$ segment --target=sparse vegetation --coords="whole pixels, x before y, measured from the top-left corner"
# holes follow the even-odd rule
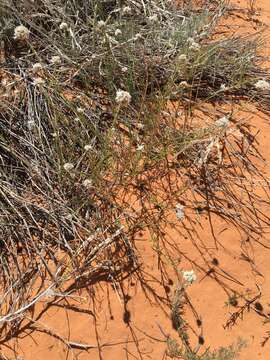
[[[200,334],[196,345],[192,347],[189,336],[187,323],[184,318],[184,309],[188,302],[188,297],[186,293],[186,288],[189,284],[186,282],[179,284],[174,293],[171,304],[171,318],[173,327],[177,332],[179,336],[179,341],[168,336],[166,340],[167,345],[166,356],[173,359],[194,360],[232,360],[237,359],[241,350],[248,344],[239,338],[236,344],[226,347],[222,347],[214,351],[207,349],[203,352],[199,351],[204,343],[204,339],[202,335],[202,324],[201,320],[197,321],[197,324],[200,330]]]
[[[166,0],[56,0],[50,1],[0,0],[0,78],[2,86],[0,92],[0,275],[2,296],[0,300],[0,342],[11,338],[21,327],[26,315],[38,301],[47,297],[63,297],[104,276],[117,278],[140,267],[134,237],[139,230],[148,229],[153,238],[153,245],[161,259],[167,250],[162,247],[162,229],[167,220],[166,214],[178,207],[177,226],[190,219],[184,213],[186,207],[198,208],[197,193],[209,214],[216,213],[251,236],[269,222],[268,215],[257,210],[261,199],[249,189],[250,177],[263,179],[259,166],[252,162],[262,160],[256,149],[256,141],[246,122],[238,118],[233,106],[244,100],[260,107],[262,111],[269,112],[269,73],[260,66],[262,60],[257,51],[262,42],[259,36],[230,36],[220,39],[216,29],[229,7],[228,1],[203,1],[198,11],[188,4]],[[186,354],[184,359],[223,360],[234,359],[234,347],[202,355]],[[174,308],[173,326],[179,330],[178,307],[177,303]],[[167,181],[166,196],[161,195],[160,185]],[[167,182],[170,177],[174,179],[173,184]],[[180,351],[174,342],[175,352]]]

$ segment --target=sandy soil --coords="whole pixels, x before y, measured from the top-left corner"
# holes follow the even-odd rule
[[[162,359],[166,348],[164,333],[177,338],[177,334],[172,328],[167,304],[178,281],[177,272],[171,270],[171,266],[160,268],[157,256],[148,235],[144,233],[137,240],[138,251],[144,265],[144,280],[143,285],[135,275],[121,285],[113,282],[109,284],[105,282],[99,283],[94,290],[84,291],[75,299],[68,299],[64,309],[64,302],[52,305],[45,312],[47,301],[35,309],[35,314],[41,313],[35,326],[42,328],[41,332],[27,330],[29,336],[22,335],[16,342],[12,341],[8,344],[16,349],[11,355],[25,360],[42,359],[58,360],[65,359],[93,360],[98,359],[110,360],[139,359]],[[215,348],[233,343],[240,337],[247,341],[247,347],[241,353],[240,360],[260,359],[265,360],[270,358],[270,341],[263,346],[261,344],[270,326],[263,324],[263,314],[270,314],[270,282],[267,280],[270,276],[268,239],[267,230],[265,235],[252,240],[217,217],[212,217],[212,224],[220,246],[216,249],[207,214],[196,215],[191,210],[189,216],[199,217],[195,228],[194,237],[199,245],[195,246],[187,232],[182,235],[170,226],[165,229],[170,258],[166,258],[168,265],[174,262],[176,269],[195,269],[199,279],[187,290],[193,309],[187,305],[185,317],[192,327],[189,332],[194,345],[199,335],[203,335],[206,347]],[[255,299],[260,290],[262,295],[253,302],[249,311],[245,310],[234,326],[225,326],[231,314],[240,309],[227,304],[228,295],[237,292],[243,294],[249,299]],[[269,119],[258,113],[250,122],[260,130],[258,137],[259,150],[270,163],[270,150],[268,136],[270,130]],[[261,9],[260,19],[270,26],[270,0],[258,0],[258,5]],[[62,340],[57,339],[58,335],[68,341],[94,345],[87,351],[80,349],[68,349]],[[196,318],[202,319],[202,329],[196,325]],[[265,176],[269,178],[270,170],[265,166]],[[257,300],[263,309],[256,309],[254,306]],[[173,250],[172,242],[177,244],[178,252]],[[6,346],[1,345],[1,350],[10,353]],[[242,7],[246,1],[237,1]],[[255,189],[263,195],[262,188]],[[239,298],[239,305],[244,304]],[[268,28],[266,36],[270,35]]]

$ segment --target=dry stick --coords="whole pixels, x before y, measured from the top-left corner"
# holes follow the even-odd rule
[[[1,318],[0,319],[0,323],[7,321],[11,321],[14,320],[24,312],[29,309],[39,300],[43,297],[47,295],[48,290],[50,290],[54,285],[53,283],[51,286],[37,296],[29,303],[24,306],[13,313],[9,313],[9,314]]]

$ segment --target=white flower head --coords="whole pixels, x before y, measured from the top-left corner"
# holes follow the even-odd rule
[[[142,39],[142,35],[139,33],[137,33],[134,38],[135,42],[136,41],[140,39]]]
[[[190,43],[191,44],[195,42],[194,38],[190,37],[189,38],[188,37],[186,41],[188,42],[186,43]]]
[[[209,30],[210,24],[205,24],[202,28],[203,31],[205,31]]]
[[[118,41],[113,37],[111,36],[107,36],[107,40],[108,38],[110,42],[112,45],[118,45]]]
[[[144,150],[144,145],[143,144],[139,144],[136,149],[138,152],[139,150],[139,152]]]
[[[118,90],[116,94],[116,96],[115,100],[117,104],[122,104],[120,105],[126,106],[130,103],[131,99],[131,96],[129,92],[122,90]]]
[[[93,184],[91,179],[85,179],[83,182],[83,186],[88,189],[90,189],[91,188]]]
[[[222,128],[226,128],[229,124],[229,118],[226,116],[223,117],[215,121],[215,125],[218,127]]]
[[[270,90],[270,83],[268,81],[264,80],[258,80],[255,84],[256,89],[261,90]]]
[[[122,13],[122,14],[126,15],[130,15],[132,12],[132,10],[130,6],[125,6],[124,8],[123,6]]]
[[[227,89],[226,85],[225,84],[221,84],[220,89],[222,91],[226,91]]]
[[[199,51],[201,48],[200,44],[195,41],[194,38],[190,37],[187,39],[187,43],[190,44],[189,47],[190,50],[195,51]]]
[[[44,79],[40,77],[37,77],[33,79],[33,85],[36,86],[41,86],[45,84],[45,80]]]
[[[126,73],[128,70],[128,68],[126,67],[121,67],[121,71],[122,73]]]
[[[181,221],[183,221],[185,217],[184,206],[182,204],[178,203],[179,204],[176,204],[175,210],[177,219]]]
[[[14,39],[17,40],[22,40],[24,41],[29,39],[30,33],[29,29],[27,28],[23,25],[18,25],[14,30]]]
[[[74,169],[74,165],[71,163],[65,163],[63,166],[64,170],[68,172],[70,172]]]
[[[183,81],[179,83],[179,87],[182,88],[188,88],[189,86],[189,84],[185,81]]]
[[[115,31],[115,35],[116,37],[122,35],[122,31],[120,29],[116,29]]]
[[[68,28],[68,24],[66,22],[62,22],[59,26],[59,29],[63,31],[63,30],[67,30]]]
[[[180,54],[178,57],[178,61],[181,63],[187,63],[188,61],[187,55],[185,54]]]
[[[87,151],[91,150],[92,149],[92,145],[88,144],[84,146],[84,150]]]
[[[201,48],[200,44],[196,42],[193,42],[189,47],[190,50],[195,51],[199,51]]]
[[[80,107],[77,107],[76,111],[77,109],[77,113],[81,113],[80,114],[84,113],[84,108]]]
[[[50,60],[50,63],[53,64],[60,64],[61,62],[61,57],[57,55],[56,56],[52,56]]]
[[[148,18],[150,22],[154,22],[153,23],[158,21],[158,17],[157,14],[155,14],[153,15]]]
[[[97,28],[100,29],[100,30],[105,28],[106,27],[106,23],[102,20],[99,20],[97,23]]]
[[[42,64],[40,63],[35,63],[34,65],[33,63],[32,70],[35,74],[36,73],[40,72],[43,68]]]
[[[29,120],[27,123],[27,125],[29,129],[29,130],[33,130],[35,126],[35,121],[33,120]]]
[[[183,271],[182,274],[183,278],[189,285],[196,281],[197,277],[194,271],[195,270],[191,270],[189,271]]]

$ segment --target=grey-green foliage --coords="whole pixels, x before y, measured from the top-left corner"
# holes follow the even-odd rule
[[[221,347],[216,350],[212,351],[209,349],[202,353],[196,353],[192,351],[188,350],[183,346],[181,347],[178,341],[174,339],[169,338],[167,341],[167,353],[166,351],[167,356],[173,359],[192,360],[237,360],[239,356],[242,349],[246,347],[246,342],[240,339],[235,343],[229,346],[225,347]]]
[[[241,350],[246,346],[246,342],[239,338],[236,343],[226,347],[221,347],[213,351],[209,348],[204,351],[201,348],[200,338],[201,339],[205,340],[200,336],[198,342],[195,346],[191,345],[188,332],[188,327],[184,317],[184,308],[187,303],[186,300],[185,286],[181,283],[176,289],[172,298],[171,305],[171,317],[173,328],[178,332],[179,340],[177,340],[169,336],[167,339],[167,346],[166,353],[169,358],[177,358],[185,360],[236,360]]]
[[[238,357],[241,351],[245,346],[246,348],[246,342],[241,339],[237,339],[239,340],[235,343],[227,347],[220,347],[219,349],[212,352],[208,350],[207,349],[206,353],[202,355],[197,358],[187,358],[187,360],[236,360]]]

